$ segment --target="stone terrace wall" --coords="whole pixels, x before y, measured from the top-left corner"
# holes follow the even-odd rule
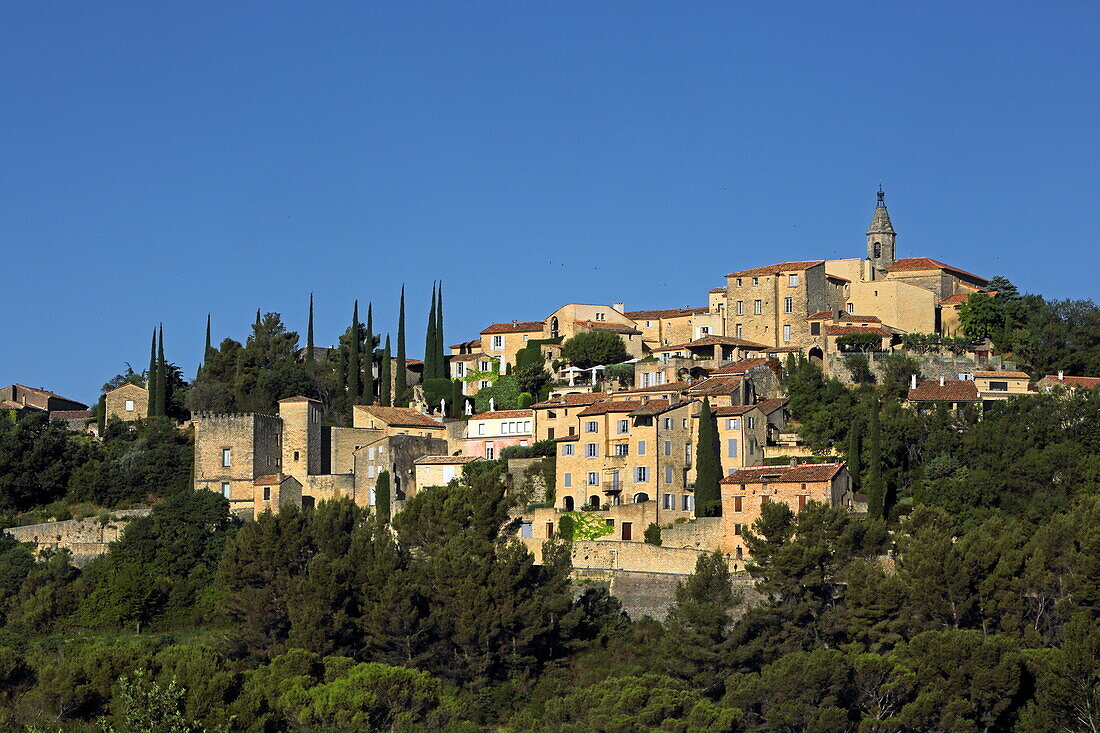
[[[36,554],[45,549],[68,549],[72,552],[74,565],[82,565],[106,551],[110,543],[120,538],[128,522],[149,514],[149,509],[115,511],[111,513],[112,518],[103,524],[97,516],[79,520],[69,520],[8,528],[4,531],[21,542],[33,543]]]

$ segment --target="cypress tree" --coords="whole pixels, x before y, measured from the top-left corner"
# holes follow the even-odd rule
[[[307,346],[305,360],[311,364],[314,360],[314,312],[313,293],[310,294],[307,333]]]
[[[156,413],[158,417],[162,417],[166,416],[167,399],[167,371],[164,353],[163,334],[163,324],[160,324],[159,333],[159,340],[157,362],[157,383],[156,406]]]
[[[149,368],[147,373],[146,386],[148,393],[147,417],[152,417],[156,415],[156,398],[157,376],[157,331],[154,327],[152,338]]]
[[[382,363],[380,373],[380,405],[385,406],[391,406],[391,371],[390,338],[387,334],[382,357]]]
[[[337,384],[342,394],[346,387],[346,350],[344,345],[340,344],[337,349],[337,363],[336,370]]]
[[[699,415],[699,428],[696,455],[695,513],[697,517],[707,517],[720,516],[721,512],[720,490],[719,483],[721,476],[721,470],[718,459],[718,440],[716,419],[710,408],[709,399],[705,397]]]
[[[374,366],[376,361],[375,356],[373,327],[372,304],[368,302],[368,311],[365,336],[366,358],[364,369],[363,394],[363,404],[374,404],[375,394]]]
[[[435,354],[437,361],[437,376],[441,378],[447,378],[448,374],[446,366],[443,309],[442,280],[438,285],[438,289],[436,309],[436,343]]]
[[[390,476],[388,471],[383,470],[378,476],[375,489],[375,509],[378,519],[384,524],[389,524],[391,511],[390,500]]]
[[[433,287],[430,311],[427,324],[424,354],[424,377],[425,381],[436,378],[436,361],[434,353],[436,338],[436,319],[437,315],[436,306],[436,286],[433,282]]]
[[[256,317],[255,326],[258,327],[260,326],[262,322],[260,309],[258,308],[256,313]]]
[[[861,468],[861,421],[857,418],[853,423],[849,435],[847,460],[848,468],[852,478],[852,489],[854,493],[858,493],[860,488]]]
[[[884,488],[881,461],[881,431],[877,396],[872,402],[871,408],[870,423],[868,470],[866,486],[866,493],[868,500],[868,516],[878,518],[884,517]]]
[[[211,315],[208,313],[205,338],[205,347],[201,358],[196,377],[201,376],[206,361],[209,359],[211,350]]]
[[[347,374],[347,386],[350,404],[358,404],[361,394],[360,371],[360,331],[358,319],[358,301],[356,300],[354,305],[349,347],[350,353]]]
[[[407,373],[405,339],[405,299],[404,286],[402,286],[400,301],[399,319],[397,341],[397,353],[396,374],[394,379],[393,402],[395,406],[407,407],[409,400],[407,392]]]
[[[465,397],[463,394],[463,382],[458,379],[453,380],[450,418],[460,418],[463,413],[465,405]]]

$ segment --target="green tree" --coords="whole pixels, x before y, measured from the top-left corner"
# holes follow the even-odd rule
[[[705,397],[698,416],[699,429],[696,452],[695,514],[699,517],[721,516],[721,494],[720,490],[721,468],[719,461],[719,448],[716,418],[710,408],[709,398]]]
[[[314,314],[313,293],[310,294],[307,331],[307,345],[305,358],[307,362],[313,363],[315,358],[314,349]]]
[[[147,388],[149,393],[148,398],[147,417],[153,417],[157,415],[157,390],[158,378],[157,373],[158,369],[157,348],[157,331],[154,327],[152,338],[149,367],[146,376]]]
[[[374,404],[376,398],[375,375],[375,366],[377,362],[376,345],[376,338],[373,331],[373,322],[372,303],[368,303],[367,321],[365,334],[366,356],[365,375],[363,389],[363,404],[370,405]]]
[[[387,334],[382,357],[382,363],[380,373],[380,405],[385,406],[392,406],[392,395],[391,391],[393,381],[391,375],[391,361],[390,338]]]
[[[887,395],[896,398],[901,398],[907,395],[912,375],[920,378],[920,363],[911,355],[901,352],[891,352],[883,362],[882,377],[882,388]]]
[[[21,511],[59,499],[65,492],[65,488],[74,469],[87,459],[90,449],[85,444],[72,439],[62,423],[51,421],[44,412],[31,414],[16,421],[7,414],[0,414],[0,509],[8,511]]]
[[[869,360],[865,353],[849,354],[844,358],[844,362],[851,375],[853,382],[859,385],[872,384],[876,381],[876,377],[871,368]]]
[[[882,471],[883,466],[881,424],[878,399],[873,399],[870,410],[869,450],[866,489],[868,500],[868,513],[871,517],[880,518],[885,518],[889,509],[885,506],[886,498],[886,491],[885,482]]]
[[[959,320],[964,331],[969,338],[978,340],[991,338],[1003,328],[1004,319],[998,304],[993,297],[982,292],[976,292],[971,294],[959,308]]]
[[[620,335],[612,332],[596,330],[581,332],[565,341],[562,350],[562,359],[580,369],[586,369],[599,365],[617,364],[631,358]]]
[[[663,662],[666,672],[689,683],[709,696],[720,693],[723,681],[729,672],[726,662],[732,624],[731,612],[735,601],[728,567],[724,558],[719,552],[700,554],[692,575],[677,587],[674,602],[668,611]]]
[[[353,317],[350,334],[348,371],[347,376],[347,389],[349,401],[353,404],[358,404],[361,392],[360,380],[361,376],[360,353],[360,325],[358,319],[358,302],[356,299],[353,309]]]
[[[646,543],[657,546],[661,546],[662,542],[661,529],[656,523],[650,523],[647,527],[644,533],[643,538]]]
[[[859,420],[854,420],[849,433],[848,449],[846,458],[848,469],[852,479],[852,489],[854,493],[859,493],[861,485],[861,448],[862,444],[861,423]]]
[[[168,386],[167,373],[167,363],[165,359],[163,335],[163,323],[159,328],[159,338],[156,375],[157,384],[156,389],[156,414],[159,418],[167,416],[167,407],[169,403],[169,397],[167,393]]]
[[[424,381],[445,376],[437,373],[437,362],[435,351],[437,340],[436,330],[437,326],[437,302],[436,283],[433,282],[431,305],[427,323],[424,354]]]
[[[390,476],[388,471],[383,470],[379,474],[376,482],[375,493],[375,511],[381,523],[386,524],[390,523],[391,513],[391,499]]]
[[[402,286],[400,298],[396,361],[396,372],[394,376],[393,405],[401,407],[407,407],[410,400],[408,392],[407,377],[405,322],[405,299],[404,286]]]

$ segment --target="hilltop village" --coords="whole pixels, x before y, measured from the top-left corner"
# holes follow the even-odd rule
[[[363,369],[362,385],[351,389],[350,425],[333,424],[320,400],[296,394],[278,400],[278,413],[195,411],[184,424],[194,431],[193,487],[224,495],[232,513],[248,520],[289,505],[304,507],[343,497],[390,516],[425,487],[440,486],[490,463],[503,461],[509,490],[517,494],[520,536],[538,556],[542,542],[564,531],[573,539],[595,542],[573,559],[599,567],[688,572],[698,552],[720,550],[734,571],[743,570],[748,551],[741,537],[767,502],[783,502],[796,512],[812,501],[866,513],[868,500],[839,453],[816,451],[805,444],[791,419],[783,386],[784,370],[792,363],[809,363],[849,384],[881,378],[893,354],[908,356],[907,405],[916,411],[942,405],[951,410],[980,409],[984,403],[1057,387],[1097,387],[1099,379],[1059,374],[1035,381],[994,353],[990,339],[964,335],[959,311],[971,300],[997,297],[987,278],[927,257],[897,257],[897,236],[880,189],[860,258],[775,263],[729,272],[699,307],[630,310],[623,301],[604,305],[568,303],[538,321],[505,320],[489,324],[475,338],[442,348],[442,293],[436,331],[425,347],[425,360],[397,359],[391,354]],[[155,413],[148,383],[134,378],[104,394],[105,420],[131,422]],[[14,385],[3,406],[19,410],[56,408],[58,417],[80,420],[87,406]],[[502,376],[544,374],[520,395],[499,389]],[[301,359],[340,359],[340,373],[351,374],[342,349],[313,347]],[[615,545],[614,559],[601,551]]]

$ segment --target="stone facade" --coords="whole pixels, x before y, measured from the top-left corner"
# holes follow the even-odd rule
[[[105,416],[107,421],[114,419],[128,422],[146,418],[149,410],[149,394],[146,388],[135,384],[127,383],[105,393]]]
[[[149,509],[119,510],[110,513],[105,520],[97,516],[78,520],[68,520],[13,527],[2,530],[21,542],[31,543],[36,554],[46,550],[65,549],[71,551],[74,565],[81,566],[108,550],[109,544],[120,538],[129,522],[149,514]]]
[[[725,320],[725,332],[729,336],[770,346],[796,346],[811,343],[807,317],[829,307],[824,260],[785,263],[731,273],[727,277]]]
[[[255,478],[281,473],[283,420],[276,416],[256,414],[218,414],[196,413],[191,417],[195,428],[195,448],[194,469],[196,489],[206,489],[220,493],[230,501],[230,510],[236,514],[249,516],[253,514]]]

